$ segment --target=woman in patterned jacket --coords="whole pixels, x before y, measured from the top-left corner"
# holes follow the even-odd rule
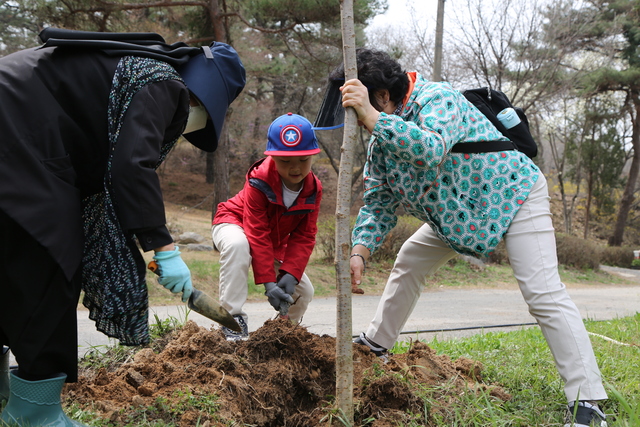
[[[346,81],[341,88],[343,106],[355,108],[359,125],[365,126],[371,134],[364,173],[364,205],[360,210],[352,236],[353,247],[350,262],[353,290],[357,293],[366,262],[397,222],[396,211],[399,206],[426,223],[403,244],[398,254],[374,318],[367,329],[354,342],[366,345],[380,357],[388,357],[387,349],[393,346],[420,296],[426,278],[458,253],[481,257],[489,255],[504,238],[513,271],[530,312],[536,319],[554,356],[557,368],[565,384],[565,393],[572,411],[577,400],[577,420],[571,420],[568,425],[606,425],[604,415],[594,402],[607,398],[590,341],[578,310],[570,298],[558,274],[555,237],[551,217],[547,184],[544,176],[530,158],[516,150],[467,154],[451,152],[456,143],[507,140],[463,95],[444,82],[430,82],[419,74],[404,72],[398,63],[383,52],[358,48],[358,79]],[[330,81],[345,80],[342,65],[331,74]]]

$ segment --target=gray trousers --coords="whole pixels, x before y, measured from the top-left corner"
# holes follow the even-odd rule
[[[568,401],[581,400],[601,400],[607,398],[593,350],[579,311],[568,294],[558,272],[555,235],[552,223],[546,179],[541,173],[529,196],[516,215],[505,236],[505,242],[511,266],[530,313],[537,321],[553,355],[559,373],[565,383],[564,391]],[[392,348],[413,310],[425,284],[425,279],[457,254],[445,244],[426,223],[406,241],[399,252],[378,306],[376,314],[365,335],[383,348]]]

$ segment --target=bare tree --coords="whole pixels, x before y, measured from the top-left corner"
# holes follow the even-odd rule
[[[343,413],[346,418],[347,425],[353,425],[353,362],[351,290],[349,256],[351,248],[350,241],[350,216],[353,155],[357,134],[357,117],[354,108],[347,108],[345,114],[344,136],[338,183],[336,214],[336,231],[335,258],[337,286],[336,369],[336,400],[337,406]],[[355,36],[353,16],[353,0],[341,0],[341,13],[345,80],[357,78]]]
[[[556,10],[553,6],[544,6],[545,2],[538,0],[525,2],[514,0],[500,0],[490,3],[479,0],[467,0],[464,11],[453,8],[458,26],[449,30],[449,53],[456,58],[456,63],[467,71],[471,78],[457,83],[466,86],[487,86],[506,92],[514,104],[522,108],[531,116],[536,112],[536,105],[553,97],[564,84],[564,64],[570,51],[550,46],[546,43],[545,25],[554,17]]]
[[[638,178],[640,175],[640,86],[636,83],[634,88],[629,88],[629,97],[628,110],[632,125],[631,144],[633,155],[629,171],[626,185],[619,205],[619,209],[614,230],[608,241],[609,245],[614,246],[621,246],[623,241],[624,231],[626,227],[629,214],[633,205],[638,184]]]
[[[564,232],[568,234],[572,233],[573,216],[580,191],[581,178],[582,174],[579,151],[585,136],[584,127],[584,122],[578,119],[574,119],[575,115],[570,112],[575,110],[574,105],[569,106],[569,100],[564,99],[562,103],[562,108],[563,114],[560,122],[555,126],[548,126],[548,139],[553,166],[555,169],[555,175],[560,192],[563,209]],[[572,195],[567,194],[567,185],[570,177],[573,177],[576,187]],[[578,160],[571,163],[566,158],[572,153]],[[567,169],[569,168],[569,162],[574,169],[569,173]]]
[[[513,0],[466,0],[462,7],[448,7],[446,12],[442,78],[461,90],[473,87],[486,86],[506,92],[514,104],[524,109],[529,119],[532,132],[539,145],[538,163],[544,163],[545,140],[548,133],[544,127],[547,111],[541,111],[540,106],[552,104],[559,93],[566,93],[571,87],[569,79],[573,77],[566,72],[566,65],[572,50],[548,45],[549,36],[545,30],[556,14],[560,14],[566,5],[558,4],[550,5],[543,0],[535,0],[528,2]],[[434,32],[423,23],[412,22],[413,31],[405,32],[404,37],[390,30],[372,32],[371,39],[377,44],[381,44],[394,53],[402,64],[428,75],[433,66]],[[563,34],[568,38],[580,31],[576,28],[564,27]]]
[[[553,23],[557,28],[549,39],[565,49],[575,52],[587,53],[600,60],[601,66],[591,66],[590,72],[574,80],[585,98],[598,94],[618,92],[624,94],[625,99],[622,104],[631,124],[630,150],[633,154],[625,187],[619,205],[618,213],[613,233],[609,238],[609,244],[613,246],[621,246],[627,221],[634,199],[640,173],[640,83],[637,78],[640,67],[637,51],[640,46],[640,37],[636,29],[640,23],[640,17],[637,12],[638,0],[623,0],[616,2],[595,0],[582,2],[578,5],[567,4]],[[581,31],[565,37],[564,27],[569,27],[576,22]]]

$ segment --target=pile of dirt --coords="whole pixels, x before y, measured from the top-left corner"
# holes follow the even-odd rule
[[[241,425],[264,426],[296,426],[341,425],[336,418],[332,425],[329,420],[335,394],[336,374],[335,338],[326,335],[318,336],[285,320],[277,319],[268,321],[245,342],[227,342],[219,329],[208,330],[190,321],[166,340],[161,349],[143,348],[119,366],[84,368],[77,383],[66,385],[64,393],[65,400],[96,412],[116,425],[135,425],[137,420],[159,420],[181,426],[224,426],[233,421]],[[439,412],[446,420],[447,406],[464,393],[488,392],[497,399],[507,400],[511,397],[500,387],[482,383],[482,365],[464,357],[453,362],[449,357],[437,354],[424,343],[416,342],[406,354],[393,355],[385,365],[364,346],[354,344],[354,404],[356,425],[362,425],[366,419],[375,419],[370,425],[380,427],[416,422],[425,425],[423,404],[418,394],[430,393],[435,404],[430,410],[432,415]]]

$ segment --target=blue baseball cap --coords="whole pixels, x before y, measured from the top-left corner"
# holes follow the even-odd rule
[[[208,47],[202,47],[202,53],[191,57],[187,63],[177,69],[188,89],[200,102],[205,108],[211,120],[207,120],[206,128],[185,134],[184,137],[193,145],[207,152],[213,152],[217,147],[228,107],[242,91],[246,82],[246,75],[244,67],[236,51],[230,46],[224,43],[214,42]]]
[[[299,115],[291,113],[288,113],[279,117],[272,122],[268,130],[268,137],[267,148],[264,154],[275,156],[305,156],[318,154],[320,151],[314,130],[312,124],[305,118]]]

